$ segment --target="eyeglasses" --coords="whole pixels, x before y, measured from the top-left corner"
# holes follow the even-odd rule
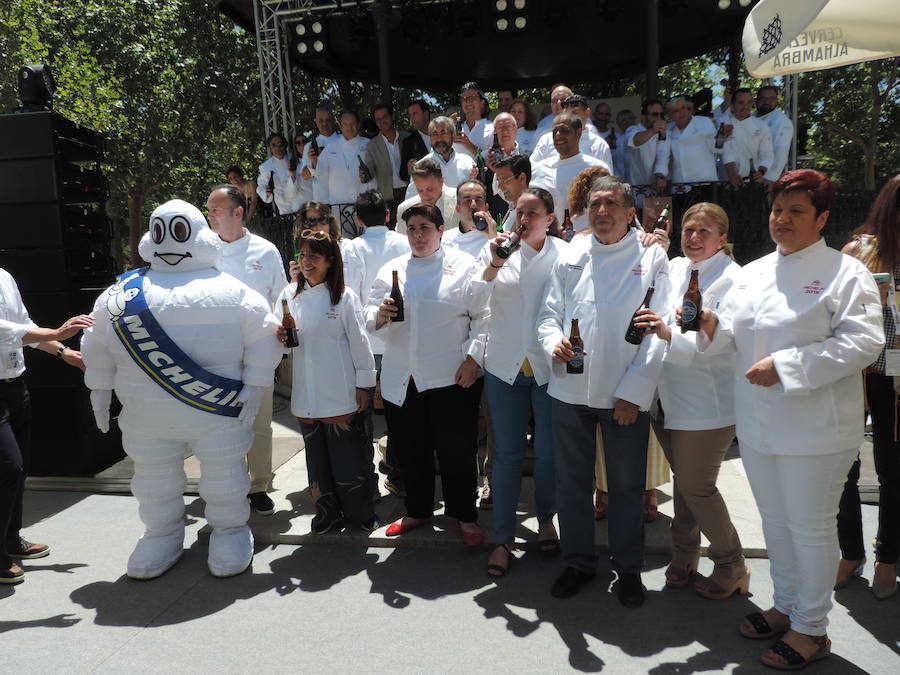
[[[305,224],[309,226],[313,226],[327,223],[329,222],[329,218],[322,216],[315,218],[303,218],[302,221]]]
[[[461,99],[462,102],[470,102],[480,100],[480,96],[476,95],[469,95],[465,96],[462,96]]]
[[[497,181],[498,185],[504,185],[509,182],[519,177],[515,175],[514,175],[503,178],[499,178],[498,176]]]
[[[286,147],[286,144],[282,142],[277,142],[273,141],[270,145],[272,147],[279,147],[283,148]]]
[[[300,234],[300,239],[309,239],[319,241],[326,240],[331,241],[331,237],[329,233],[324,231],[319,230],[305,229]]]

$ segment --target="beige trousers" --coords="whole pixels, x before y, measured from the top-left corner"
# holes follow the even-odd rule
[[[272,488],[273,477],[272,458],[272,430],[273,402],[274,384],[264,390],[259,412],[253,423],[253,441],[247,456],[249,473],[251,482],[250,493],[263,492],[269,492]]]
[[[663,429],[664,420],[661,414],[652,424],[674,473],[674,518],[671,525],[674,564],[696,570],[700,552],[701,532],[709,541],[708,554],[718,568],[724,568],[737,574],[744,571],[744,559],[740,539],[731,521],[725,501],[715,485],[725,453],[734,438],[735,426],[716,429],[692,431]]]

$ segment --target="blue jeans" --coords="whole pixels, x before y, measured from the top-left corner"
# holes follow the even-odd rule
[[[547,385],[538,386],[533,378],[520,372],[512,386],[486,371],[485,376],[485,389],[491,413],[495,450],[492,473],[492,491],[495,534],[497,544],[511,544],[514,540],[516,524],[516,510],[520,493],[522,465],[527,446],[527,430],[530,411],[534,413],[534,443],[535,459],[533,475],[537,518],[540,524],[550,523],[556,511],[556,475],[551,423],[551,400],[547,392]]]
[[[645,486],[650,417],[647,412],[639,412],[635,423],[624,426],[613,420],[613,409],[597,409],[582,405],[570,404],[552,398],[552,417],[554,445],[557,454],[559,515],[562,554],[566,564],[589,573],[595,572],[598,558],[595,546],[595,525],[593,515],[594,468],[596,453],[596,428],[599,423],[603,435],[609,493],[608,526],[609,548],[612,570],[623,573],[639,573],[643,566],[644,539],[643,496]]]

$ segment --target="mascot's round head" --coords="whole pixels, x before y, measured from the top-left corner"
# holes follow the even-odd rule
[[[172,200],[157,207],[150,216],[149,230],[142,238],[139,244],[139,255],[148,262],[153,270],[163,272],[181,272],[214,267],[221,245],[221,240],[209,227],[205,218],[198,208],[182,200]]]

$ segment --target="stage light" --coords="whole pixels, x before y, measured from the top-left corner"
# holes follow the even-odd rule
[[[731,0],[719,0],[718,5],[719,9],[724,10],[726,10],[730,8],[731,4]]]
[[[37,110],[52,110],[52,101],[55,91],[55,84],[50,66],[42,64],[27,64],[18,70],[18,86],[19,96],[23,108]]]
[[[746,7],[750,5],[751,4],[751,0],[739,0],[739,3],[741,7]]]
[[[497,0],[493,3],[496,16],[494,22],[495,31],[503,35],[517,34],[525,29],[528,24],[526,15],[526,11],[528,4],[526,0]]]
[[[293,24],[294,49],[301,59],[326,57],[327,38],[326,33],[326,24],[322,21],[308,17]]]

